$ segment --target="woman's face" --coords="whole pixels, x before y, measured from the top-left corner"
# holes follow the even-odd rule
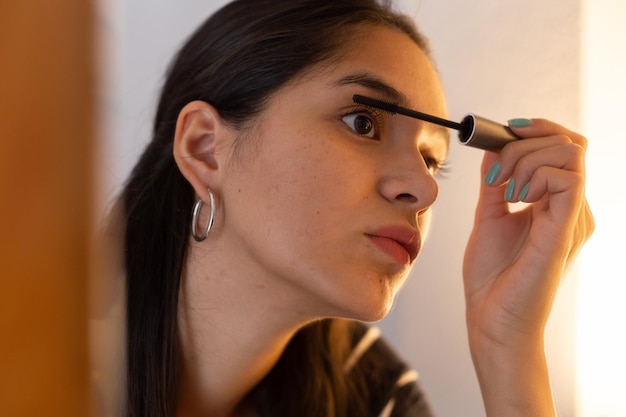
[[[401,116],[388,114],[353,104],[352,95],[359,94],[394,102],[434,115],[445,116],[445,105],[438,77],[426,56],[409,37],[395,29],[368,26],[362,28],[346,43],[339,60],[313,71],[284,87],[274,95],[256,124],[245,133],[248,138],[226,166],[219,192],[221,216],[219,236],[236,255],[232,273],[256,277],[259,286],[267,289],[267,295],[302,317],[341,316],[365,320],[378,320],[387,313],[423,242],[430,207],[437,196],[438,189],[433,173],[446,156],[448,145],[447,132],[440,127]]]

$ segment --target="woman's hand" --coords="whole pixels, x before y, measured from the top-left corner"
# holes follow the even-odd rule
[[[503,404],[503,388],[516,389],[512,379],[526,376],[536,384],[547,384],[548,392],[544,392],[544,402],[551,400],[543,350],[543,332],[560,282],[582,245],[589,237],[593,229],[593,219],[584,195],[586,138],[546,120],[533,119],[528,126],[513,129],[522,139],[507,145],[500,154],[488,153],[484,157],[482,171],[485,181],[481,188],[473,230],[466,251],[464,263],[464,276],[469,342],[488,410],[497,413],[495,404]],[[528,204],[518,211],[511,212],[509,202],[521,201]],[[527,415],[543,415],[544,408],[529,410],[538,414]],[[523,398],[510,399],[524,405]]]

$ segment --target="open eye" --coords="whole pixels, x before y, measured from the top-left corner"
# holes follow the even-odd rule
[[[356,113],[348,114],[342,117],[342,121],[351,129],[356,133],[362,136],[370,138],[375,138],[378,136],[377,125],[376,117],[371,116],[366,113],[359,112],[361,113]]]

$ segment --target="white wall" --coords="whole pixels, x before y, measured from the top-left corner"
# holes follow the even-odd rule
[[[469,111],[503,122],[512,117],[548,117],[577,129],[579,120],[580,0],[511,0],[504,2],[493,0],[405,0],[401,7],[415,17],[425,34],[431,38],[444,86],[447,91],[451,118],[459,119]],[[470,230],[478,183],[479,151],[453,146],[450,157],[452,171],[442,183],[440,198],[435,208],[435,222],[431,237],[413,274],[390,317],[382,323],[383,330],[411,364],[418,369],[437,415],[478,417],[484,414],[466,343],[461,278],[461,259],[466,238]],[[102,200],[109,200],[126,176],[149,137],[150,125],[162,76],[169,59],[182,40],[212,11],[225,1],[206,0],[100,0],[108,11],[101,14],[105,37],[111,46],[103,75],[107,87],[101,91],[104,114],[103,134],[107,139],[101,150]],[[562,417],[574,417],[573,303],[576,280],[569,279],[557,301],[558,307],[548,330],[548,340],[558,405]]]
[[[580,8],[578,0],[511,0],[507,1],[485,0],[468,1],[458,0],[404,0],[404,9],[415,17],[420,27],[431,40],[447,96],[451,118],[459,120],[465,113],[471,112],[503,122],[512,117],[547,117],[576,129],[579,123],[580,69]],[[435,209],[435,221],[430,239],[395,310],[385,323],[385,330],[418,370],[437,414],[441,416],[480,416],[484,413],[466,342],[461,274],[461,263],[466,238],[470,230],[479,182],[478,169],[481,152],[456,146],[451,149],[450,161],[452,170],[448,179],[441,182],[441,194]],[[548,327],[548,349],[560,417],[575,416],[574,325],[575,280],[571,276],[565,283],[557,301],[557,308]]]
[[[583,128],[591,140],[587,159],[588,175],[588,194],[596,219],[596,231],[581,257],[578,305],[577,360],[580,417],[626,417],[626,404],[623,399],[626,388],[626,305],[623,298],[626,293],[626,273],[624,267],[624,256],[626,252],[626,194],[620,190],[626,182],[626,171],[623,167],[626,156],[626,139],[620,123],[626,113],[626,25],[626,3],[622,0],[586,0],[584,12],[584,51],[582,117]]]

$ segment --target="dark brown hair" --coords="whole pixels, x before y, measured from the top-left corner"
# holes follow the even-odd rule
[[[134,417],[164,417],[174,415],[176,408],[177,380],[177,315],[179,284],[189,238],[194,191],[178,170],[172,154],[175,125],[179,111],[193,99],[209,102],[231,126],[242,129],[262,111],[269,97],[286,83],[314,66],[336,58],[350,29],[363,24],[384,25],[404,32],[426,51],[426,43],[407,18],[392,11],[390,5],[372,0],[236,0],[216,12],[191,36],[176,56],[168,72],[157,109],[152,140],[134,168],[121,196],[124,209],[125,227],[124,247],[127,278],[127,415]],[[367,389],[344,379],[342,361],[351,347],[351,324],[342,320],[325,320],[306,327],[292,340],[281,360],[254,393],[260,413],[269,416],[334,416],[367,415]]]

